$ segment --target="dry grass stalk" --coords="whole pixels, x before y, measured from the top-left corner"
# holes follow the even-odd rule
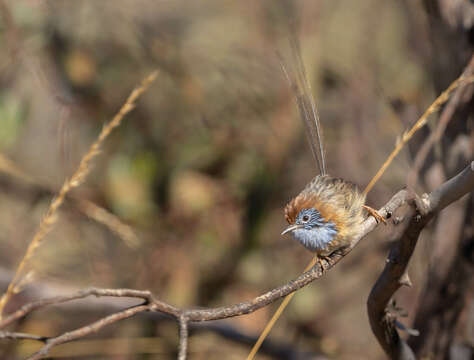
[[[113,214],[89,200],[74,197],[70,197],[76,207],[85,215],[98,223],[103,225],[123,240],[125,244],[131,248],[137,248],[140,241],[133,228],[120,220],[117,216]],[[12,161],[2,153],[0,153],[0,173],[4,173],[14,178],[37,187],[40,189],[45,189],[54,193],[49,187],[42,184],[21,169]]]
[[[30,176],[24,172],[11,160],[6,156],[4,154],[0,153],[0,172],[2,172],[13,177],[18,178],[27,183],[33,183],[34,179]]]
[[[247,357],[246,360],[252,360],[255,356],[268,334],[278,319],[293,297],[296,293],[296,291],[291,293],[285,297],[280,305],[260,335]],[[303,272],[309,271],[318,261],[318,257],[314,256],[312,260],[307,266]]]
[[[413,136],[415,133],[427,123],[427,119],[430,115],[439,110],[440,106],[444,104],[449,98],[452,92],[458,87],[463,84],[468,84],[474,82],[474,76],[467,77],[462,75],[449,85],[449,87],[439,95],[423,114],[410,130],[404,133],[401,140],[397,144],[395,148],[379,170],[369,183],[365,189],[364,194],[369,192],[404,146]],[[294,292],[287,296],[280,305],[277,310],[260,335],[257,341],[252,348],[246,360],[253,360],[261,345],[280,316],[296,292]],[[305,271],[316,263],[316,258],[315,256],[307,267]]]
[[[143,80],[140,86],[133,90],[118,112],[109,123],[105,125],[98,137],[81,160],[78,167],[70,179],[67,179],[62,186],[58,194],[52,201],[46,213],[40,223],[38,229],[29,245],[23,258],[18,266],[15,274],[6,291],[0,300],[0,321],[5,306],[13,295],[21,291],[26,283],[24,274],[27,266],[46,236],[51,230],[57,219],[57,212],[59,208],[63,203],[67,194],[73,189],[81,185],[91,170],[91,164],[93,159],[100,153],[101,145],[114,129],[119,126],[124,116],[130,112],[135,106],[136,101],[148,88],[157,76],[157,72],[153,72]],[[34,275],[30,271],[27,276]]]
[[[140,242],[138,237],[132,227],[123,222],[116,216],[105,209],[88,200],[82,199],[75,199],[79,208],[85,215],[103,225],[122,239],[127,246],[131,248],[137,248]]]
[[[434,102],[433,102],[409,131],[404,132],[400,141],[398,141],[394,149],[387,159],[372,179],[364,190],[364,194],[367,194],[384,173],[388,167],[404,146],[413,136],[419,129],[426,125],[428,117],[432,114],[438,111],[441,106],[449,99],[452,92],[461,85],[466,84],[464,85],[474,82],[474,76],[467,77],[462,75],[449,85],[449,87],[438,96]]]

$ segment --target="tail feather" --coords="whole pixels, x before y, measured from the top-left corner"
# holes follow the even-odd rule
[[[323,135],[318,113],[311,91],[302,59],[299,46],[295,36],[290,39],[292,54],[294,58],[291,64],[295,67],[289,73],[287,66],[280,55],[279,57],[282,70],[293,91],[300,115],[302,120],[305,125],[307,135],[311,149],[321,175],[326,175],[326,165],[323,142]]]

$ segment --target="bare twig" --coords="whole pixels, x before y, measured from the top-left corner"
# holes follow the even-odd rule
[[[106,326],[119,321],[133,316],[141,312],[149,310],[149,305],[141,305],[118,312],[103,318],[93,323],[88,325],[47,340],[45,345],[37,352],[26,359],[31,360],[37,360],[46,356],[51,348],[57,345],[63,344],[99,331]]]
[[[81,301],[72,301],[64,302],[64,307],[62,311],[69,313],[79,313],[83,319],[92,317],[105,312],[110,313],[119,311],[124,308],[137,305],[137,298],[113,297],[101,297],[100,302],[90,296],[89,298],[81,298]],[[230,320],[224,321],[195,322],[188,325],[189,332],[211,332],[226,340],[245,346],[253,344],[257,341],[257,337],[243,329],[232,325]],[[297,344],[290,341],[272,341],[267,339],[262,345],[260,352],[276,359],[285,359],[292,358],[304,360],[326,360],[326,357],[317,352],[299,350]],[[66,296],[77,293],[78,289],[49,281],[39,280],[29,285],[22,294],[21,300],[28,304],[34,299],[59,297],[59,295]],[[160,312],[149,312],[140,313],[140,318],[149,321],[175,321],[172,317]],[[0,288],[8,286],[13,275],[10,271],[0,267]],[[119,343],[124,340],[117,338],[106,340],[102,338],[98,340],[84,339],[91,353],[97,349],[93,344],[105,341],[109,343],[115,341]],[[127,339],[128,343],[140,342],[142,338]],[[157,344],[156,338],[144,338],[151,343]],[[109,353],[105,348],[100,347],[105,355]],[[120,352],[119,348],[112,345],[115,350]],[[76,346],[81,344],[78,339]],[[10,319],[10,325],[15,319]],[[69,354],[66,350],[61,350]],[[147,299],[144,295],[143,300]]]
[[[168,314],[179,320],[184,318],[188,322],[193,322],[215,320],[251,313],[297,290],[322,276],[353,249],[363,236],[372,231],[377,225],[376,221],[371,216],[363,223],[364,233],[351,246],[334,253],[326,260],[317,264],[311,269],[292,281],[255,298],[241,303],[223,307],[203,309],[180,309],[156,299],[150,292],[127,289],[87,289],[68,296],[60,296],[29,303],[5,318],[0,324],[1,329],[16,320],[32,312],[41,308],[91,296],[131,297],[143,299],[146,303],[113,314],[94,323],[64,334],[48,339],[45,346],[37,353],[32,355],[31,359],[38,359],[44,357],[53,346],[85,336],[95,332],[105,326],[144,311],[156,311]],[[385,216],[392,213],[401,205],[400,196],[395,196],[378,212]]]
[[[406,273],[408,264],[416,245],[420,232],[435,214],[464,195],[474,190],[474,161],[461,172],[430,194],[425,196],[420,199],[406,191],[399,193],[405,200],[412,204],[402,224],[403,228],[391,250],[384,270],[378,279],[369,296],[367,304],[370,322],[374,334],[384,350],[392,359],[415,359],[413,353],[404,340],[400,338],[395,327],[395,316],[389,313],[387,309],[389,302],[393,295],[403,284],[403,280]]]
[[[369,217],[363,224],[363,234],[349,247],[340,250],[330,255],[327,260],[323,260],[294,280],[255,298],[238,304],[223,307],[202,309],[179,309],[155,298],[151,292],[127,289],[87,289],[68,296],[63,296],[40,300],[26,305],[4,319],[0,324],[0,328],[5,326],[33,311],[45,307],[91,296],[131,297],[143,300],[142,304],[127,308],[78,329],[47,339],[45,345],[28,359],[39,359],[46,356],[51,348],[62,343],[71,341],[96,332],[108,325],[146,311],[163,312],[173,317],[180,323],[180,340],[179,359],[185,359],[187,349],[188,323],[221,319],[251,313],[297,290],[322,276],[352,250],[364,236],[371,232],[378,225],[373,217]],[[402,285],[408,262],[420,232],[434,214],[474,189],[474,161],[465,170],[422,199],[418,199],[405,190],[398,192],[379,212],[385,217],[390,217],[402,204],[415,201],[418,205],[410,207],[410,215],[406,216],[404,231],[391,252],[386,268],[374,287],[368,302],[370,320],[375,335],[388,354],[405,354],[403,359],[411,359],[411,351],[406,343],[401,341],[395,328],[395,318],[385,311],[389,301],[394,292]]]
[[[185,360],[187,355],[188,338],[189,334],[188,329],[188,319],[183,315],[182,314],[179,318],[179,347],[178,360]]]
[[[150,291],[144,291],[128,289],[106,289],[88,288],[69,295],[57,296],[36,301],[26,304],[16,311],[3,319],[0,323],[0,328],[3,328],[18,319],[34,311],[47,306],[56,305],[92,296],[101,297],[123,297],[143,299],[146,303],[151,304],[152,310],[160,311],[172,315],[179,316],[179,311],[178,309],[160,301],[155,299]]]
[[[13,332],[4,331],[0,331],[0,339],[21,340],[33,340],[37,341],[46,342],[48,338],[46,337],[29,334],[25,333]]]
[[[77,339],[96,332],[108,325],[146,311],[162,312],[173,316],[180,323],[180,342],[179,359],[185,359],[187,348],[188,322],[216,320],[251,313],[297,290],[322,276],[352,250],[362,238],[374,229],[378,225],[373,217],[369,217],[363,224],[363,232],[351,245],[330,255],[327,260],[323,260],[294,280],[255,298],[238,304],[223,307],[203,309],[179,309],[155,298],[151,292],[127,289],[87,289],[68,296],[60,296],[29,303],[7,317],[0,322],[0,329],[30,313],[43,307],[67,302],[91,296],[129,297],[144,300],[142,304],[116,312],[93,323],[55,337],[47,339],[45,345],[28,359],[39,359],[46,356],[51,348],[57,345]],[[410,359],[412,354],[405,342],[401,341],[395,328],[395,320],[386,310],[389,301],[394,292],[404,283],[407,265],[417,241],[418,235],[434,214],[474,189],[474,161],[463,172],[445,183],[439,188],[421,199],[414,198],[406,189],[399,192],[378,212],[388,219],[401,205],[414,200],[418,206],[410,208],[410,215],[405,217],[405,229],[391,252],[386,268],[374,287],[368,301],[369,316],[374,333],[386,352],[391,355],[405,353],[404,359]]]

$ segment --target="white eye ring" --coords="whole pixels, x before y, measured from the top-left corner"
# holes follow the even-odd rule
[[[305,223],[306,223],[310,220],[310,216],[308,215],[304,215],[302,218],[302,222]]]

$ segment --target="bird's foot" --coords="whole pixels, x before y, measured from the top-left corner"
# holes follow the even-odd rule
[[[374,217],[377,223],[379,222],[383,222],[386,226],[387,222],[386,219],[381,215],[374,209],[366,205],[363,205],[363,207],[369,214],[370,215]]]
[[[326,261],[327,264],[331,264],[331,258],[328,256],[319,254],[317,257],[318,257],[318,260],[317,260],[322,269],[325,270],[325,266],[324,265],[323,260]]]

